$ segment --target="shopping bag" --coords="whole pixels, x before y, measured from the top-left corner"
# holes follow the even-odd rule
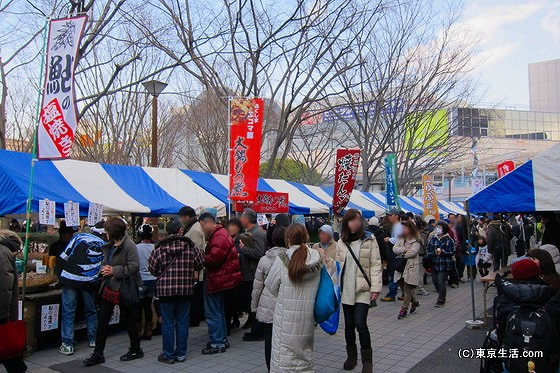
[[[15,357],[22,355],[26,347],[26,322],[22,320],[18,321],[15,321],[0,325],[0,361]]]
[[[336,295],[334,283],[325,266],[322,266],[320,274],[320,281],[316,297],[314,308],[314,314],[315,322],[319,324],[327,320],[335,313],[338,308],[338,300]]]
[[[337,332],[339,324],[340,314],[340,307],[341,295],[339,283],[338,279],[340,275],[340,264],[336,261],[336,273],[331,275],[334,284],[335,294],[337,298],[337,304],[338,306],[335,312],[325,321],[320,324],[321,329],[328,334],[333,335]]]

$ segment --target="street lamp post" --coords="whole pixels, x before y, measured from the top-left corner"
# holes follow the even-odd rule
[[[157,118],[158,102],[157,98],[162,91],[166,88],[167,84],[156,80],[153,80],[142,83],[144,87],[152,97],[152,123],[151,146],[152,150],[151,155],[151,161],[150,165],[153,167],[158,167],[157,148],[157,143],[158,139],[157,134]]]

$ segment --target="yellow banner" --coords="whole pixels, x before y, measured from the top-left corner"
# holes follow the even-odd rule
[[[440,219],[436,193],[434,185],[434,179],[432,175],[423,175],[423,197],[424,219],[427,220],[433,218],[436,220]]]

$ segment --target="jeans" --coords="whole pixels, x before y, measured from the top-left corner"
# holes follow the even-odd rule
[[[367,317],[369,309],[369,304],[357,303],[354,305],[350,305],[342,304],[343,308],[345,325],[345,338],[347,347],[352,347],[356,346],[356,329],[358,332],[361,349],[371,349],[371,339],[367,323]]]
[[[204,292],[204,308],[211,346],[215,348],[220,348],[225,347],[225,341],[227,338],[227,331],[225,313],[224,291],[208,294],[207,291],[207,286],[205,281]]]
[[[162,318],[162,328],[163,350],[164,356],[168,359],[185,358],[187,351],[187,345],[189,326],[190,308],[191,304],[190,300],[183,299],[177,300],[171,300],[167,301],[164,298],[160,300],[160,310]],[[176,338],[176,349],[175,346],[175,336]]]
[[[95,352],[100,355],[103,355],[106,344],[109,322],[111,318],[115,305],[103,299],[101,300],[98,323]],[[126,328],[130,341],[130,350],[137,352],[140,348],[140,339],[138,331],[135,325],[135,317],[136,311],[135,307],[125,307],[120,304],[120,323]]]
[[[432,273],[432,279],[437,292],[439,293],[438,300],[438,301],[442,301],[445,302],[446,298],[446,282],[448,275],[448,271],[437,271],[433,270]]]
[[[84,315],[87,325],[87,333],[88,341],[91,342],[95,341],[97,330],[97,312],[95,302],[95,292],[89,289],[76,289],[66,286],[62,287],[62,313],[61,317],[62,321],[61,330],[61,338],[63,343],[70,345],[74,345],[74,325],[75,313],[78,300],[78,296],[82,296],[84,307]]]
[[[265,351],[265,360],[268,371],[270,371],[271,349],[272,338],[273,324],[271,323],[262,323],[264,331]]]
[[[387,297],[395,298],[397,296],[398,290],[398,284],[394,282],[394,270],[389,268],[388,273],[388,287],[389,291],[386,296]]]

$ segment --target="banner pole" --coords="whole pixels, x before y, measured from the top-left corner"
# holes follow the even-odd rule
[[[227,160],[228,164],[228,196],[227,203],[228,201],[227,210],[227,214],[228,220],[231,219],[231,206],[232,202],[230,197],[231,191],[231,150],[232,152],[231,143],[231,103],[232,97],[228,95],[228,108],[227,106],[228,114],[227,124],[228,134],[228,140],[227,144],[228,154]]]
[[[33,194],[33,187],[34,171],[37,155],[37,147],[38,127],[40,119],[41,104],[44,88],[44,79],[45,55],[47,40],[49,21],[48,17],[45,21],[43,35],[43,43],[40,54],[41,58],[40,71],[40,83],[37,96],[36,115],[36,125],[33,134],[33,139],[31,163],[29,182],[28,195],[26,205],[26,228],[23,254],[24,252],[24,266],[22,284],[22,316],[24,308],[26,289],[28,253],[29,245],[29,239],[31,220],[31,214]]]

